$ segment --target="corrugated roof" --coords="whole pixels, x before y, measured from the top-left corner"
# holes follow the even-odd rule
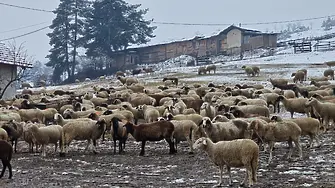
[[[0,43],[0,64],[5,64],[18,66],[22,67],[31,68],[33,67],[32,64],[27,61],[24,57],[20,56],[14,57],[15,55],[11,52],[10,48],[5,45],[4,43]]]

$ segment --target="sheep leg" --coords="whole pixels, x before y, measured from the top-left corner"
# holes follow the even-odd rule
[[[125,149],[126,141],[127,138],[126,138],[122,141],[123,145],[123,151]]]
[[[223,174],[223,166],[219,166],[220,176],[219,184],[218,184],[214,187],[218,187],[222,186],[223,182],[222,180]]]
[[[9,160],[6,161],[7,165],[7,166],[9,170],[9,177],[7,178],[11,179],[12,177],[12,168],[11,164]]]
[[[228,165],[227,167],[227,171],[229,178],[229,186],[233,186],[232,185],[233,181],[232,183],[231,169]],[[221,183],[222,185],[222,180]],[[222,168],[223,168],[223,167],[222,166]]]
[[[105,135],[106,131],[104,131],[102,137],[102,142],[105,141]]]
[[[57,149],[58,145],[59,144],[55,143],[55,152],[57,152]]]
[[[248,163],[251,165],[247,165],[246,168],[246,175],[244,181],[239,185],[243,187],[244,187],[245,184],[248,180],[248,185],[249,187],[253,185],[252,176],[252,170],[251,163]]]
[[[168,142],[170,150],[169,154],[173,154],[178,152],[177,151],[174,145],[176,144],[173,142],[173,138],[166,138],[165,140]]]
[[[293,116],[294,112],[292,110],[290,113],[291,115],[292,120],[293,118]]]
[[[144,151],[146,141],[142,141],[141,149],[140,156],[144,156],[145,150]]]
[[[193,154],[194,153],[193,142],[192,143],[193,138],[192,140],[188,137],[186,137],[188,143],[190,147],[190,149],[189,154]],[[177,143],[175,143],[176,145],[177,148]],[[191,132],[190,134],[192,134]]]
[[[14,149],[15,153],[17,153],[17,147],[18,139],[16,139],[14,140],[15,144],[15,148]]]
[[[298,151],[299,155],[299,159],[302,160],[302,149],[299,141],[299,137],[298,139],[294,141],[294,143]]]
[[[96,140],[93,140],[93,153],[96,154],[97,154],[96,147]]]
[[[317,147],[320,147],[321,143],[320,145],[319,135],[315,135],[315,139],[317,144]]]
[[[87,141],[87,144],[85,148],[85,151],[87,151],[91,143],[91,140],[89,138]]]
[[[41,150],[41,156],[44,157],[46,156],[45,145],[46,144],[42,144],[42,149],[41,147],[42,152]]]
[[[274,143],[275,142],[271,141],[268,143],[269,147],[269,154],[268,165],[269,165],[272,159],[273,155],[272,155],[274,144]]]
[[[122,150],[122,139],[120,139],[119,142],[119,154],[121,154]]]
[[[311,134],[309,134],[310,139],[308,148],[312,148],[313,142],[313,137],[315,137]]]
[[[327,132],[328,129],[329,131],[329,118],[327,117],[325,117],[323,122]]]
[[[288,156],[287,154],[287,159],[290,159],[292,155],[293,149],[293,147],[292,140],[289,140],[288,143],[289,147]]]
[[[32,153],[33,153],[33,145],[34,147],[33,143],[29,143],[29,152]]]
[[[258,162],[258,158],[254,158],[251,162],[252,177],[253,183],[256,183],[257,181],[257,174]],[[250,187],[250,184],[249,185]]]
[[[113,138],[114,146],[114,154],[116,154],[116,140],[117,139]],[[120,147],[120,142],[119,145]]]
[[[0,176],[1,179],[3,176],[8,163],[7,164],[7,159],[1,159],[2,161],[3,166]]]

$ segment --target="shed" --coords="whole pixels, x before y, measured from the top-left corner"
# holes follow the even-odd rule
[[[16,52],[12,52],[10,48],[5,45],[4,43],[0,43],[0,95],[2,92],[11,80],[14,80],[17,76],[18,67],[24,69],[28,68],[32,68],[32,64],[27,62],[27,60],[21,56],[17,55]],[[3,96],[2,95],[2,99],[8,99],[13,98],[14,95],[15,97],[16,91],[16,81],[13,81],[7,88]]]

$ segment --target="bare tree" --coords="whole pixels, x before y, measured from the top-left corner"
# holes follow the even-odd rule
[[[8,43],[8,47],[5,47],[5,53],[7,54],[8,60],[11,64],[12,64],[16,66],[11,66],[11,70],[10,76],[6,75],[0,75],[0,84],[5,86],[3,87],[5,88],[0,88],[0,100],[3,97],[7,89],[14,83],[18,81],[20,81],[24,78],[28,76],[27,72],[27,68],[30,63],[28,63],[33,61],[32,57],[28,55],[27,51],[24,46],[24,42],[19,45],[17,45],[15,41]]]

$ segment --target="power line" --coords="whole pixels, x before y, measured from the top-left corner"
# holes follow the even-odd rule
[[[281,21],[263,22],[259,22],[251,23],[253,22],[247,23],[241,23],[241,25],[264,25],[275,24],[288,23],[295,22],[306,21],[322,19],[329,17],[335,17],[335,15],[331,15],[327,16],[324,16],[316,17],[301,19],[289,20]],[[230,23],[187,23],[169,22],[161,22],[153,21],[152,23],[156,24],[167,25],[174,25],[193,26],[226,26],[233,25]],[[4,3],[0,3],[0,5],[3,5],[18,8],[31,10],[36,11],[51,13],[53,13],[53,11],[43,9],[39,9],[35,8],[21,6]]]
[[[4,31],[0,31],[0,34],[11,32],[19,30],[28,28],[40,25],[47,23],[48,22],[43,22],[35,24],[22,27],[14,29]]]
[[[49,24],[48,26],[43,27],[39,29],[26,33],[13,37],[8,38],[4,39],[0,39],[0,42],[14,39],[29,35],[40,31],[45,29],[49,28]]]
[[[21,6],[10,4],[0,2],[0,6],[1,5],[12,7],[24,9],[35,11],[46,12],[50,12],[48,13],[52,12],[50,13],[54,12],[52,11],[41,9],[34,8]]]
[[[331,15],[329,16],[325,16],[309,18],[292,20],[279,21],[267,22],[243,23],[240,24],[242,25],[262,25],[277,24],[286,23],[297,22],[315,20],[322,19],[330,17],[335,17],[335,15]],[[224,26],[231,25],[233,24],[223,23],[185,23],[167,22],[159,22],[153,21],[152,23],[156,24],[169,25],[177,25],[194,26]]]

